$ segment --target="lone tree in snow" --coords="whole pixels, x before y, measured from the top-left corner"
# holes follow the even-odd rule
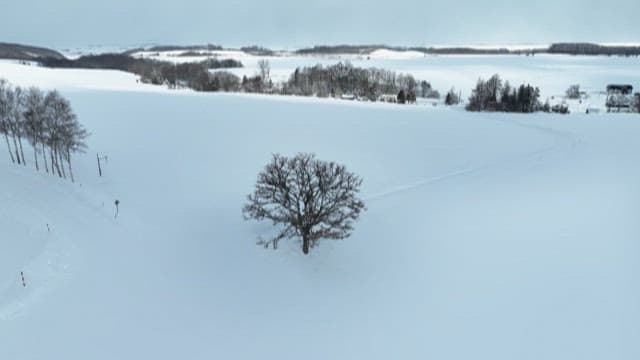
[[[299,154],[291,158],[275,154],[271,161],[259,175],[254,193],[248,196],[248,202],[243,209],[244,219],[269,220],[275,225],[280,225],[284,227],[276,236],[269,240],[260,239],[258,243],[268,248],[270,244],[276,249],[279,241],[284,238],[298,238],[302,240],[302,252],[307,255],[320,239],[343,239],[350,236],[354,223],[365,208],[363,201],[357,197],[362,181],[359,177],[347,171],[344,165],[317,160],[313,154]]]

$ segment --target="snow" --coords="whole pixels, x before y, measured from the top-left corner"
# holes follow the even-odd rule
[[[171,51],[140,51],[132,54],[132,56],[140,58],[147,58],[160,61],[166,61],[176,63],[197,62],[205,60],[212,57],[214,58],[227,59],[231,58],[240,59],[253,57],[254,56],[239,50],[173,50]],[[198,56],[184,56],[188,53],[198,53]]]
[[[369,53],[368,57],[372,59],[390,59],[401,60],[421,58],[425,57],[424,53],[416,51],[397,51],[385,49],[379,49]]]
[[[601,43],[598,45],[607,46],[621,46],[632,47],[636,47],[640,46],[640,42],[604,42],[606,43]]]
[[[95,55],[111,53],[121,53],[125,52],[130,49],[140,47],[138,46],[124,46],[102,45],[88,45],[90,46],[74,47],[70,47],[59,49],[59,52],[69,59],[76,59],[82,56],[91,55]]]
[[[575,114],[571,116],[468,113],[459,108],[378,104],[300,98],[178,92],[136,83],[132,75],[113,71],[45,69],[1,61],[0,75],[15,84],[59,88],[71,101],[82,123],[91,131],[88,154],[75,157],[76,184],[12,164],[4,150],[0,156],[0,359],[291,359],[303,357],[310,359],[637,359],[640,355],[640,293],[637,276],[640,269],[640,169],[638,165],[640,119],[637,114]],[[319,158],[341,162],[364,179],[362,195],[368,206],[351,239],[324,242],[305,258],[296,242],[286,242],[275,252],[255,245],[256,236],[270,232],[271,225],[243,221],[240,210],[260,171],[273,153],[291,154],[314,151]],[[630,59],[534,58],[510,58],[483,62],[450,58],[447,74],[462,73],[447,80],[463,90],[472,71],[498,72],[561,88],[575,81],[593,87],[612,76],[632,82],[637,76]],[[97,176],[95,154],[108,155],[103,178]],[[445,58],[435,58],[431,74],[445,70]],[[119,217],[114,220],[114,199],[121,200]],[[27,287],[22,289],[19,273],[25,272]]]
[[[35,64],[28,65],[24,65],[17,61],[7,60],[0,60],[0,78],[5,78],[15,85],[26,87],[35,86],[45,89],[92,90],[129,91],[158,92],[164,92],[168,91],[165,87],[146,84],[137,81],[135,74],[120,71],[106,70],[74,69],[51,69],[42,67]]]

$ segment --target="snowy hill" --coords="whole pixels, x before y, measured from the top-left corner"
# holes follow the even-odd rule
[[[88,153],[75,161],[76,184],[11,164],[7,154],[0,151],[0,359],[300,359],[605,359],[637,359],[640,355],[640,292],[636,275],[640,267],[640,170],[638,164],[640,120],[637,114],[575,116],[476,114],[453,108],[356,103],[324,100],[179,92],[136,83],[133,75],[112,71],[44,69],[1,62],[0,76],[18,85],[60,89],[71,101],[81,122],[91,131]],[[283,243],[277,252],[254,245],[257,236],[271,230],[269,225],[244,222],[240,211],[259,171],[274,153],[291,154],[302,151],[316,153],[319,158],[341,162],[364,179],[363,193],[368,209],[349,240],[324,242],[305,258],[295,242]],[[97,175],[95,154],[108,155],[103,178]],[[114,199],[121,201],[119,217],[114,218]],[[19,272],[24,271],[27,286],[23,289]]]
[[[54,58],[58,59],[65,58],[62,54],[54,50],[40,47],[17,44],[0,42],[0,59],[14,59],[27,61],[40,59],[41,58]]]

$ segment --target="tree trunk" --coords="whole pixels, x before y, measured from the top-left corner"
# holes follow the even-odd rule
[[[15,159],[11,150],[10,145],[7,134],[4,134],[4,135],[8,149],[12,162],[13,163],[15,163]]]
[[[309,238],[307,234],[303,235],[303,245],[302,250],[303,248],[303,253],[306,255],[308,255],[309,251]]]
[[[55,175],[55,163],[53,153],[53,148],[50,148],[50,154],[51,168],[51,172],[54,177]]]
[[[56,170],[59,177],[62,178],[62,173],[61,173],[57,158],[57,149],[53,149],[51,153],[51,157],[53,165],[51,166],[54,167],[55,165],[55,170]]]
[[[74,182],[74,178],[72,170],[71,162],[71,158],[69,150],[67,150],[67,156],[68,168],[70,176],[72,182]]]
[[[45,166],[45,169],[47,173],[49,173],[47,161],[46,152],[46,148],[44,142],[42,145],[42,153]]]
[[[66,174],[64,166],[64,159],[62,153],[62,151],[57,151],[59,162],[63,177],[64,178],[66,179]]]
[[[17,136],[13,135],[14,148],[16,157],[17,159],[17,163],[20,164],[21,164],[20,154],[19,154],[17,142],[16,137]]]
[[[18,140],[20,151],[20,153],[22,158],[22,162],[23,166],[26,166],[26,161],[24,155],[23,148],[20,135],[19,137],[18,135]]]
[[[34,143],[33,147],[34,155],[36,170],[39,171],[38,156],[37,156],[38,154],[37,143]]]

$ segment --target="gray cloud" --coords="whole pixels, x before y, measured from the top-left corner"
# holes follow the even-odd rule
[[[0,24],[0,41],[11,41],[59,47],[89,45],[133,45],[145,43],[213,43],[231,46],[257,44],[278,47],[294,47],[315,44],[358,43],[383,43],[407,45],[490,43],[544,43],[554,41],[578,41],[623,42],[640,41],[640,29],[637,25],[637,16],[640,12],[640,2],[633,0],[584,1],[574,0],[544,0],[525,2],[498,0],[480,2],[472,0],[444,1],[399,0],[395,1],[361,1],[311,0],[306,2],[287,0],[257,1],[237,1],[185,0],[179,1],[129,0],[96,1],[90,0],[0,0],[3,20]]]

